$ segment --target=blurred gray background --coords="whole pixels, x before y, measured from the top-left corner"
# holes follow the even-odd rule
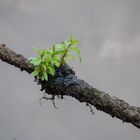
[[[74,38],[80,41],[80,48],[83,60],[82,64],[78,63],[78,61],[68,62],[74,69],[78,77],[86,81],[98,89],[105,91],[126,101],[133,105],[140,106],[140,66],[139,62],[140,58],[140,0],[0,0],[0,43],[4,43],[11,49],[28,57],[35,56],[33,49],[33,47],[44,48],[49,48],[51,44],[60,42],[68,38],[71,32],[73,34]],[[74,99],[68,97],[64,100],[56,100],[57,110],[53,107],[52,102],[44,102],[40,107],[39,100],[44,94],[38,90],[41,88],[33,81],[34,78],[25,72],[21,72],[16,68],[0,61],[0,140],[12,140],[16,137],[16,140],[83,140],[91,140],[95,139],[100,140],[104,139],[107,140],[139,140],[140,136],[140,130],[129,124],[125,123],[115,118],[111,118],[108,114],[98,111],[93,107],[95,115],[93,116],[90,112],[89,108],[86,107],[84,103],[80,103]]]

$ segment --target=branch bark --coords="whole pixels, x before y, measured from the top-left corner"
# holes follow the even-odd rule
[[[108,94],[93,87],[84,81],[80,79],[77,78],[74,71],[66,64],[62,66],[61,66],[57,69],[54,77],[49,77],[49,81],[36,81],[42,86],[41,90],[47,92],[45,93],[54,96],[52,97],[59,96],[63,98],[63,96],[70,96],[76,98],[78,101],[87,103],[88,104],[93,105],[98,110],[104,111],[105,112],[109,114],[113,117],[115,117],[123,121],[123,122],[127,122],[132,124],[138,128],[140,128],[140,107],[132,106],[130,105],[126,102],[116,97],[112,97]],[[8,48],[3,44],[1,45],[0,46],[0,59],[3,61],[15,66],[16,67],[18,67],[21,71],[24,70],[30,74],[34,69],[33,65],[29,64],[27,58],[20,54],[18,54]]]

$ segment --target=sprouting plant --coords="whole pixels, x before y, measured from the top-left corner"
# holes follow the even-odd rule
[[[74,59],[71,53],[71,51],[73,51],[78,55],[80,63],[81,61],[80,51],[79,48],[76,46],[79,44],[78,40],[73,40],[72,35],[70,35],[70,38],[68,40],[64,41],[59,44],[54,45],[48,50],[44,49],[40,51],[38,48],[34,48],[35,52],[39,53],[38,54],[38,57],[34,58],[30,58],[28,59],[30,63],[34,65],[34,70],[31,74],[38,79],[44,80],[48,81],[48,75],[50,75],[54,76],[55,72],[55,69],[59,67],[59,66],[64,64],[68,60],[72,60]]]

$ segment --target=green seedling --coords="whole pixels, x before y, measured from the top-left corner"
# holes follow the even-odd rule
[[[54,76],[56,68],[57,68],[61,65],[65,64],[68,60],[72,60],[74,59],[72,55],[72,51],[75,52],[78,57],[80,62],[81,62],[80,50],[79,49],[77,46],[79,43],[79,41],[77,40],[73,40],[72,36],[71,34],[69,39],[64,41],[59,44],[54,45],[48,50],[45,49],[41,50],[37,49],[39,48],[34,48],[35,51],[38,55],[38,57],[29,58],[28,61],[35,66],[34,70],[31,74],[39,80],[39,79],[43,81],[44,80],[48,81],[48,75],[50,75]]]

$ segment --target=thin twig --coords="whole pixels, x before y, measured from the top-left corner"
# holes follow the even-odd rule
[[[41,102],[43,100],[51,100],[55,109],[59,109],[56,107],[55,101],[54,103],[55,97],[55,95],[52,95],[50,98],[46,96],[45,92],[44,95],[39,101],[41,106],[42,105]]]
[[[93,110],[90,104],[86,103],[86,106],[88,106],[90,110],[90,111],[92,114],[92,115],[96,114],[93,112]]]

